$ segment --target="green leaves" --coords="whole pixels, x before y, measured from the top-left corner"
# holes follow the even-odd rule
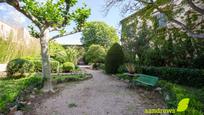
[[[59,28],[64,28],[69,25],[70,25],[71,22],[75,22],[76,24],[76,28],[77,30],[81,30],[86,20],[89,16],[91,11],[90,10],[84,3],[83,6],[84,7],[78,8],[76,9],[71,11],[70,9],[76,5],[77,1],[78,0],[46,0],[42,1],[34,0],[23,0],[21,1],[20,2],[20,8],[18,8],[18,6],[19,2],[15,3],[13,0],[12,3],[8,3],[13,6],[27,17],[41,30],[42,28],[44,29],[48,29],[48,28],[57,30],[61,30],[60,33],[61,34],[65,34],[63,33],[67,32]],[[37,34],[33,27],[32,29],[31,27],[30,27],[32,35],[37,36]]]
[[[89,22],[85,24],[83,31],[82,40],[81,38],[82,43],[86,46],[84,47],[88,47],[93,44],[98,44],[106,48],[110,47],[113,43],[118,42],[118,37],[115,29],[112,27],[103,22]]]

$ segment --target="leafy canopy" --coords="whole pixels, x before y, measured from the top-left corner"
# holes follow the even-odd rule
[[[95,22],[89,22],[85,24],[83,32],[82,38],[81,40],[83,44],[84,44],[86,48],[87,47],[91,46],[93,44],[97,44],[102,46],[106,48],[110,47],[111,45],[115,43],[119,40],[115,29],[112,27],[103,22],[93,21]]]
[[[57,36],[54,38],[61,37],[63,34],[64,36],[66,32],[65,27],[71,24],[71,22],[75,22],[76,26],[75,28],[74,26],[74,32],[76,32],[80,31],[83,26],[84,23],[90,14],[90,9],[86,7],[85,3],[81,8],[77,8],[73,9],[72,7],[77,4],[77,0],[46,0],[42,1],[34,0],[20,0],[19,2],[14,0],[12,1],[10,0],[6,0],[6,2],[12,6],[17,10],[22,13],[28,18],[37,26],[40,31],[41,32],[46,29],[50,29],[52,31],[57,31],[61,34]],[[35,27],[30,26],[32,35],[39,38],[41,36],[40,35],[37,30],[33,28]]]

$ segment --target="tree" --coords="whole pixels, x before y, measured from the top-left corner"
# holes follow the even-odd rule
[[[95,44],[91,45],[85,55],[85,60],[90,63],[100,63],[104,62],[106,53],[104,48],[103,47],[99,45],[93,45]]]
[[[165,14],[166,18],[167,16],[168,21],[174,24],[175,24],[176,29],[178,26],[182,29],[187,33],[187,35],[193,38],[197,38],[204,39],[204,31],[202,31],[204,24],[204,22],[202,18],[204,15],[204,9],[203,9],[198,5],[203,6],[204,2],[203,0],[198,0],[192,1],[194,0],[182,0],[179,4],[175,4],[176,0],[175,2],[172,2],[172,0],[126,0],[107,0],[105,7],[106,11],[108,12],[114,5],[118,5],[123,6],[122,13],[125,13],[135,11],[140,11],[141,16],[144,18],[148,18],[152,17],[150,15],[156,10],[161,13]],[[185,19],[184,20],[186,21],[181,21],[176,18],[176,17],[180,17],[182,18],[180,14],[182,13],[184,12]],[[184,7],[185,7],[185,5],[191,8],[190,9],[186,11]],[[188,21],[192,22],[189,25]]]
[[[85,4],[82,8],[77,8],[73,11],[74,10],[70,10],[77,2],[77,0],[46,0],[39,2],[41,1],[33,0],[1,0],[0,3],[6,2],[8,4],[12,6],[18,11],[23,14],[34,23],[35,27],[31,26],[30,25],[31,33],[34,37],[41,39],[40,40],[41,47],[42,65],[42,71],[44,80],[44,85],[43,89],[45,92],[52,91],[53,91],[51,79],[50,61],[49,60],[50,58],[48,48],[48,44],[50,40],[53,40],[58,38],[61,37],[79,32],[82,28],[84,24],[84,23],[90,14],[90,9],[88,9]],[[76,27],[72,31],[66,32],[66,28],[72,21],[76,23]],[[58,34],[50,38],[49,36],[49,32],[54,32],[52,31],[56,31]]]
[[[82,36],[83,35],[81,40],[82,42],[87,48],[93,44],[98,44],[105,47],[106,48],[110,47],[113,43],[118,42],[118,40],[119,40],[115,29],[112,27],[103,22],[100,22],[96,21],[94,22],[90,22],[86,23],[84,28],[83,32]]]

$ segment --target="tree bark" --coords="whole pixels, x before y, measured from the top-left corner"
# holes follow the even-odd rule
[[[46,92],[51,92],[49,91],[53,92],[52,80],[51,73],[50,60],[48,44],[49,40],[48,41],[49,36],[49,32],[48,30],[44,30],[46,31],[42,32],[42,37],[40,38],[41,50],[42,64],[42,68],[43,84],[43,91]]]

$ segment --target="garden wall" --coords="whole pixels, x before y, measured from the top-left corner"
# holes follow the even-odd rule
[[[30,36],[29,32],[24,28],[18,28],[12,27],[2,22],[0,22],[0,63],[6,63],[10,60],[16,58],[26,56],[36,56],[40,54],[40,47],[39,40],[34,38]]]

